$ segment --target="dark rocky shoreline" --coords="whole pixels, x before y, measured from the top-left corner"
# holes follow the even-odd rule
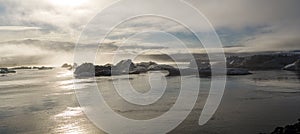
[[[275,128],[273,132],[269,133],[270,134],[300,134],[300,119],[298,119],[298,122],[294,124],[290,125],[286,125],[285,127],[279,127]],[[266,133],[259,133],[262,134],[268,134]]]
[[[16,73],[16,71],[6,68],[0,68],[0,74],[14,73]]]
[[[116,64],[117,65],[108,64],[100,66],[101,65],[94,65],[91,63],[85,63],[77,67],[74,72],[76,78],[77,77],[90,77],[97,76],[95,77],[106,76],[118,75],[127,74],[136,74],[145,73],[149,71],[167,71],[169,76],[191,75],[198,75],[201,77],[206,77],[211,76],[212,71],[211,70],[210,65],[206,66],[202,66],[201,68],[197,67],[192,67],[181,69],[174,67],[170,65],[162,64],[158,64],[154,62],[149,62],[133,63],[132,60],[128,59],[127,60],[123,60]],[[246,75],[251,74],[247,69],[233,68],[229,68],[228,67],[226,75]],[[221,71],[219,75],[222,75]]]
[[[158,64],[154,62],[149,62],[133,63],[130,59],[121,61],[115,65],[110,64],[102,65],[94,65],[90,63],[85,63],[79,66],[75,69],[74,73],[76,77],[107,76],[127,74],[135,74],[144,73],[150,71],[168,71],[168,76],[191,75],[197,75],[206,77],[211,75],[211,66],[209,61],[205,58],[197,58],[191,61],[188,68],[182,69],[177,68],[170,65],[162,64]],[[264,70],[283,70],[300,72],[300,54],[278,53],[272,54],[266,54],[247,56],[242,57],[238,56],[230,56],[226,58],[226,64],[227,68],[226,75],[246,75],[253,74],[249,71]],[[225,75],[223,74],[220,73],[220,75]],[[214,64],[219,64],[218,62]]]
[[[39,70],[50,70],[55,68],[53,67],[47,67],[43,66],[39,67],[34,67],[23,66],[19,67],[7,68],[0,68],[0,74],[4,74],[15,73],[18,71],[16,70],[30,70],[34,69]]]

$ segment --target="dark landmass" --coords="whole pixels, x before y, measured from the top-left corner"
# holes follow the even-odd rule
[[[16,73],[16,71],[6,68],[0,68],[0,74],[14,73]]]
[[[192,55],[195,59],[201,59],[207,61],[209,61],[208,54],[204,53],[187,53],[189,54],[183,53],[179,53],[177,54],[169,54],[171,55],[163,54],[150,54],[140,55],[137,60],[152,60],[166,62],[172,62],[173,60],[173,59],[169,57],[173,57],[179,62],[188,62],[192,59],[186,59]],[[230,57],[238,57],[245,58],[255,56],[259,56],[257,55],[264,56],[269,56],[273,55],[274,56],[278,55],[278,56],[282,55],[293,56],[291,55],[300,57],[300,51],[289,51],[283,52],[273,51],[270,51],[266,52],[253,52],[235,53],[225,53],[225,57],[229,58]]]
[[[298,54],[272,54],[268,55],[264,54],[266,55],[256,55],[243,57],[235,56],[231,56],[227,58],[227,67],[232,68],[243,68],[251,70],[279,70],[283,69],[288,65],[295,63],[296,63],[296,61],[300,59],[300,55]],[[297,71],[298,67],[296,70],[296,68],[292,71]],[[297,62],[297,65],[299,65],[299,62]]]
[[[273,132],[267,134],[299,134],[300,134],[300,119],[298,119],[298,123],[296,123],[292,125],[287,125],[284,127],[279,127],[275,128],[275,130]],[[259,133],[262,134],[266,134],[268,133]]]
[[[31,69],[35,69],[35,67],[32,67],[22,66],[20,67],[14,67],[10,69],[15,70],[19,70],[24,69],[22,70]]]
[[[123,60],[116,64],[117,65],[107,64],[102,66],[98,65],[94,65],[91,63],[85,63],[77,67],[74,72],[76,78],[77,77],[83,77],[104,76],[120,75],[125,74],[136,74],[145,73],[149,71],[167,71],[169,76],[191,75],[198,75],[201,77],[206,77],[211,76],[211,69],[209,64],[205,64],[208,66],[197,67],[199,66],[193,67],[195,66],[187,68],[180,69],[170,65],[162,64],[158,64],[154,62],[149,62],[133,63],[132,60],[128,59],[127,60]],[[225,71],[225,74],[230,75],[245,75],[252,74],[246,69],[232,68],[228,68],[226,73]],[[191,64],[194,64],[195,61],[191,61],[190,65]],[[218,75],[225,75],[221,73],[220,71]]]
[[[43,67],[37,67],[38,70],[50,70],[54,68],[55,67],[47,67],[41,66]]]
[[[160,71],[164,70],[169,72],[167,76],[192,75],[206,76],[210,76],[212,72],[211,69],[211,64],[206,55],[203,54],[199,55],[194,55],[194,57],[200,57],[190,61],[188,68],[181,69],[174,67],[170,65],[162,64],[158,64],[154,62],[148,62],[134,63],[130,60],[121,60],[117,65],[108,64],[100,66],[101,65],[94,65],[90,63],[85,63],[76,68],[74,74],[79,77],[84,76],[106,76],[126,74],[135,74],[144,73],[150,71]],[[247,75],[252,73],[248,70],[284,70],[300,72],[300,53],[292,53],[279,53],[265,54],[241,56],[230,56],[226,58],[226,62],[225,64],[227,67],[225,74],[230,75]],[[170,59],[170,57],[166,55],[151,55],[153,56],[157,56],[161,59]],[[184,60],[184,54],[179,54],[176,56],[183,57],[182,60]],[[215,64],[219,64],[221,63],[213,60],[215,66],[219,66]],[[225,75],[217,71],[217,75]]]
[[[74,67],[70,64],[64,63],[66,64],[64,64],[60,67],[65,68],[67,68]]]
[[[43,66],[39,67],[33,66],[34,67],[28,66],[22,66],[18,67],[9,68],[12,70],[29,70],[33,69],[44,70],[50,70],[55,68],[53,67],[47,67]]]
[[[286,65],[283,69],[285,70],[292,71],[298,71],[299,73],[300,69],[300,59],[298,59],[298,60],[291,64]]]
[[[61,68],[65,68],[69,70],[71,70],[75,67],[77,66],[75,64],[73,65],[66,63],[62,65]]]
[[[226,62],[227,68],[241,68],[251,70],[280,70],[282,69],[292,71],[297,71],[297,70],[294,63],[298,63],[295,61],[300,60],[300,52],[298,51],[290,51],[286,52],[268,52],[246,53],[227,53],[225,54],[227,63]],[[173,54],[169,56],[165,54],[156,54],[154,55],[144,55],[139,58],[142,59],[147,59],[147,57],[150,59],[158,61],[169,62],[173,62],[172,58],[169,57],[175,57],[178,63],[179,62],[188,62],[192,59],[186,59],[190,54]],[[193,56],[195,60],[190,62],[192,62],[191,67],[193,67],[197,66],[200,68],[204,68],[208,66],[210,61],[209,59],[207,54],[203,54],[195,53],[191,55]],[[299,66],[298,69],[299,71]]]
[[[226,58],[226,62],[227,68],[238,68],[252,70],[281,70],[296,71],[300,71],[300,53],[296,53],[292,52],[294,53],[281,53],[263,54],[251,55],[239,56],[233,55],[229,56]],[[209,66],[209,59],[207,58],[196,58],[190,62],[190,67],[195,67],[204,68],[208,66]]]
[[[17,71],[15,70],[30,70],[34,69],[41,70],[50,70],[54,68],[55,67],[44,67],[46,66],[38,67],[32,67],[22,66],[20,67],[6,68],[0,68],[0,74],[1,74],[16,73]],[[1,76],[3,76],[2,74]]]

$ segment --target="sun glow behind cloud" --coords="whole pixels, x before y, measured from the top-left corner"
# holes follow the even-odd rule
[[[49,0],[49,2],[56,6],[69,7],[76,7],[84,4],[88,2],[88,0]]]

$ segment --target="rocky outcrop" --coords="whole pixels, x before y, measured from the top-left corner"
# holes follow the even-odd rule
[[[152,65],[148,67],[149,72],[150,71],[154,71],[165,70],[174,69],[174,67],[170,65],[160,64],[156,64],[158,65]]]
[[[282,68],[283,70],[292,71],[296,71],[295,67],[295,63],[291,63],[293,64],[289,64]]]
[[[298,122],[294,124],[290,125],[286,125],[285,127],[279,127],[275,128],[275,130],[269,134],[299,134],[300,132],[300,119],[298,119]],[[262,134],[268,134],[266,133],[259,133]]]
[[[159,71],[164,70],[168,71],[168,75],[166,76],[179,76],[180,74],[180,70],[172,66],[168,65],[163,65],[165,64],[160,65],[156,64],[158,65],[152,65],[148,67],[148,71]]]
[[[41,66],[43,67],[39,67],[36,69],[41,70],[49,70],[53,69],[53,67],[49,67]]]
[[[112,67],[114,72],[117,74],[126,74],[134,72],[135,65],[134,64],[132,61],[133,60],[128,59],[127,60],[123,60],[118,63],[114,66]]]
[[[33,69],[33,67],[27,67],[23,66],[21,67],[15,67],[10,69],[14,70],[18,70],[29,69]]]
[[[6,68],[0,68],[0,73],[3,74],[8,73],[8,69]]]
[[[115,66],[111,64],[107,64],[103,66],[95,65],[91,63],[85,63],[79,66],[75,69],[74,73],[76,77],[83,77],[104,76],[120,75],[125,74],[137,74],[144,73],[150,71],[168,71],[168,76],[192,75],[199,75],[200,77],[204,77],[211,76],[211,71],[210,67],[204,66],[202,67],[204,68],[189,68],[181,69],[174,67],[170,65],[162,64],[158,64],[154,62],[143,62],[135,64],[130,60],[123,60],[118,63]],[[228,69],[227,70],[227,75],[243,75],[252,74],[246,69],[234,68],[230,68]],[[216,75],[225,75],[220,73]]]
[[[164,70],[168,71],[168,75],[166,76],[180,76],[181,74],[179,69],[172,67],[168,68],[164,68]]]
[[[137,63],[136,65],[130,60],[123,60],[121,61],[115,65],[107,64],[103,66],[96,65],[96,66],[91,63],[85,63],[77,67],[74,72],[76,78],[77,77],[84,77],[103,76],[121,75],[124,74],[135,74],[144,73],[150,71],[158,71],[165,70],[169,72],[168,76],[176,76],[180,75],[180,73],[179,69],[169,65],[160,65],[153,62],[147,62]]]
[[[300,59],[298,59],[298,60],[291,64],[289,64],[284,67],[283,66],[283,70],[294,71],[300,71]]]
[[[76,78],[77,77],[91,77],[95,76],[95,66],[91,63],[85,63],[81,65],[76,68],[74,72]]]
[[[153,65],[159,65],[156,63],[151,61],[149,62],[141,62],[136,64],[137,67],[142,67],[147,69],[148,68]]]
[[[69,70],[70,70],[74,67],[70,64],[65,63],[65,64],[62,65],[61,68],[65,68]]]
[[[296,61],[295,64],[295,69],[296,71],[300,71],[300,59]]]
[[[0,68],[0,74],[14,73],[16,73],[16,71],[8,69],[9,68]]]
[[[83,77],[102,76],[108,76],[126,74],[138,74],[147,70],[143,69],[145,68],[136,67],[132,61],[130,60],[122,60],[114,66],[115,65],[109,64],[107,64],[103,66],[95,65],[94,65],[91,63],[85,63],[79,66],[75,69],[74,73],[76,77]]]
[[[112,71],[111,68],[112,70],[112,65],[111,64],[107,64],[103,66],[100,66],[96,65],[95,68],[95,76],[111,76],[112,75]]]
[[[145,67],[143,66],[136,66],[136,68],[134,68],[134,72],[145,73],[149,70]]]

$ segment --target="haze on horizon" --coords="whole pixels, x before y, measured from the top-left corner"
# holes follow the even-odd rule
[[[61,64],[67,62],[72,62],[74,46],[86,24],[102,9],[115,1],[111,0],[30,0],[23,1],[19,0],[0,0],[0,41],[1,48],[0,65],[10,66],[14,65],[47,64]],[[296,0],[267,0],[263,1],[259,0],[230,0],[226,1],[206,0],[186,0],[192,5],[202,12],[210,21],[218,33],[226,52],[233,52],[237,53],[248,52],[275,51],[283,51],[300,50],[300,17],[299,10],[300,1]],[[121,45],[127,37],[135,33],[143,30],[164,31],[172,34],[186,42],[188,47],[195,53],[200,53],[204,51],[200,44],[186,29],[171,21],[160,18],[150,17],[142,17],[123,24],[110,34],[105,43],[101,48],[107,53],[111,53],[122,46],[122,51],[130,53],[135,53],[144,50],[148,50],[154,52],[161,50],[172,51],[172,53],[180,53],[180,47],[176,48],[168,49],[175,44],[171,38],[165,37],[161,33],[151,34],[144,34],[134,38],[124,46]],[[112,16],[121,15],[126,13],[120,11],[120,13],[107,14]],[[86,45],[98,45],[87,41]],[[161,9],[168,8],[162,5]],[[111,20],[104,20],[108,23]],[[151,6],[146,3],[145,6]]]

